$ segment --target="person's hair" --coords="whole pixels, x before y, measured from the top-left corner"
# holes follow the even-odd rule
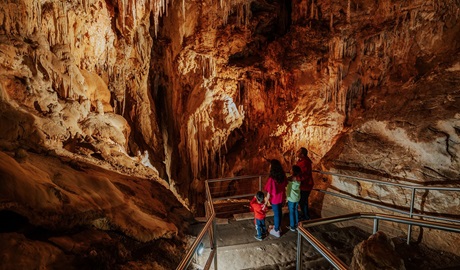
[[[300,150],[301,155],[305,157],[308,155],[308,151],[305,147],[301,147]]]
[[[269,176],[274,179],[275,179],[277,183],[281,183],[286,179],[286,175],[281,164],[279,160],[275,159],[272,159],[270,162],[271,166],[270,167],[270,171]]]
[[[299,166],[295,165],[293,165],[292,168],[293,176],[297,176],[301,174],[301,168]]]
[[[262,191],[258,191],[256,194],[256,199],[257,197],[258,202],[262,202],[264,200],[264,196],[265,196],[263,192]]]

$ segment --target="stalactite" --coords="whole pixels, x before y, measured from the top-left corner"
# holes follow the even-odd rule
[[[54,29],[54,32],[53,40],[49,42],[51,46],[54,46],[57,42],[57,29]],[[53,7],[53,26],[57,26],[57,22],[56,11],[54,7],[54,4]],[[53,32],[51,29],[48,29],[49,32]]]
[[[36,1],[37,5],[37,15],[38,29],[41,30],[42,18],[42,12],[41,5],[41,1]]]
[[[182,0],[182,15],[185,22],[185,0]]]
[[[244,12],[242,4],[241,6],[240,4],[237,8],[237,16],[236,25],[240,27],[240,26],[244,25]]]
[[[149,5],[153,14],[154,27],[155,37],[157,37],[159,28],[159,18],[164,15],[166,14],[167,16],[167,7],[169,3],[169,0],[150,0]]]
[[[330,18],[330,29],[332,32],[334,28],[333,27],[333,14],[331,11]]]
[[[315,10],[315,4],[314,2],[316,1],[312,0],[310,12],[310,19],[313,19],[314,18]]]
[[[122,105],[123,103],[121,110],[122,110],[122,114],[120,115],[124,116],[125,115],[126,95],[126,86],[124,70],[123,68],[121,71],[123,92],[123,98],[122,103],[123,101]]]
[[[69,72],[69,87],[68,85],[69,93],[72,89],[72,72]],[[72,99],[76,99],[76,97],[72,96]]]
[[[125,23],[126,13],[125,15],[126,9],[126,3],[125,1],[127,0],[121,0],[122,4],[121,9],[121,19],[120,17],[121,23],[121,31],[123,32],[125,27]]]
[[[237,25],[240,26],[245,26],[245,27],[249,24],[249,20],[251,15],[250,4],[250,2],[245,2],[243,3],[237,4]],[[228,12],[231,13],[231,10]]]
[[[134,23],[137,19],[137,14],[136,5],[136,1],[133,1],[131,7],[131,11],[133,12],[131,12]]]
[[[61,43],[63,44],[68,42],[67,38],[69,37],[69,28],[67,12],[68,12],[66,3],[63,3],[63,8],[62,6],[63,13],[61,17],[61,22],[62,32],[61,36],[62,40]],[[69,47],[71,48],[72,46],[70,45]]]
[[[350,24],[351,22],[351,0],[348,0],[347,11],[347,23]]]
[[[28,9],[26,13],[27,15],[26,27],[26,31],[25,31],[27,35],[31,35],[34,31],[37,21],[35,19],[37,14],[35,5],[37,4],[34,2],[33,1],[31,7],[27,7]]]

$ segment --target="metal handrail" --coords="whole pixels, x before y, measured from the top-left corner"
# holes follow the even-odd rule
[[[214,200],[218,200],[212,198],[209,186],[209,183],[219,182],[226,181],[259,177],[259,189],[261,189],[261,179],[263,175],[257,175],[255,176],[240,176],[236,177],[222,178],[210,179],[205,181],[206,196],[209,209],[210,212],[204,227],[202,229],[183,259],[181,261],[176,270],[185,270],[189,265],[191,261],[193,256],[197,251],[199,245],[202,241],[206,233],[210,230],[211,252],[206,263],[204,269],[209,269],[211,264],[214,260],[214,269],[217,270],[218,269],[217,260],[217,245],[216,236],[214,235],[216,226],[216,215],[213,203]],[[217,198],[220,199],[229,198],[228,196],[223,198]],[[243,197],[241,195],[237,197]]]
[[[298,228],[296,269],[301,270],[302,252],[301,248],[302,246],[302,238],[306,239],[318,252],[337,269],[344,270],[349,269],[347,265],[342,261],[328,249],[305,228],[307,228],[315,226],[347,221],[362,218],[374,220],[373,234],[377,233],[379,220],[394,222],[424,227],[446,231],[460,233],[460,225],[430,221],[422,220],[413,220],[415,219],[405,217],[374,213],[354,213],[350,214],[313,220],[309,220],[300,222]]]
[[[227,181],[240,180],[245,179],[258,178],[258,186],[260,191],[262,188],[262,177],[266,176],[268,175],[252,175],[250,176],[240,176],[224,178],[218,178],[206,180],[210,183],[220,182]],[[213,197],[212,200],[214,201],[230,199],[243,198],[254,196],[254,191],[253,193],[249,193],[245,194],[228,196],[220,197]]]
[[[409,211],[402,210],[392,207],[370,202],[357,198],[337,193],[324,190],[320,189],[313,189],[316,191],[326,194],[342,198],[353,201],[372,206],[383,209],[402,214],[410,215]],[[427,215],[422,214],[412,213],[412,216],[415,216],[425,218],[440,220],[450,222],[456,223],[460,223],[460,220],[455,219],[451,219],[442,217]]]
[[[238,180],[242,179],[255,178],[259,177],[259,178],[264,176],[268,176],[268,174],[262,174],[258,175],[252,175],[238,176],[223,178],[215,178],[206,180],[210,183],[217,182],[219,182],[233,180]]]
[[[209,183],[237,180],[252,178],[259,178],[259,190],[261,190],[262,177],[268,176],[265,174],[260,175],[240,176],[205,180],[206,196],[210,212],[204,227],[197,237],[186,255],[175,270],[183,270],[187,268],[190,263],[194,253],[196,252],[199,245],[203,239],[205,234],[210,230],[211,252],[204,269],[209,269],[211,261],[214,261],[214,269],[217,269],[217,247],[216,238],[214,234],[216,225],[216,215],[212,201],[233,198],[251,197],[254,193],[248,194],[238,195],[216,198],[212,198],[209,186]],[[424,226],[420,223],[428,223],[430,222],[411,219],[415,216],[442,220],[452,222],[458,222],[460,221],[439,217],[413,213],[415,197],[415,192],[417,189],[424,190],[433,190],[460,191],[460,188],[435,186],[428,186],[403,184],[387,182],[342,174],[326,172],[318,170],[313,170],[313,172],[322,174],[342,177],[379,184],[391,186],[395,186],[412,189],[412,198],[409,212],[402,210],[365,201],[335,193],[318,189],[314,189],[317,191],[351,200],[396,212],[409,215],[409,218],[401,217],[397,217],[402,220],[406,219],[411,222],[401,222],[409,225],[408,232],[408,238],[407,243],[409,243],[411,232],[411,226],[414,225]],[[338,269],[348,269],[342,268],[344,264],[337,258],[333,258],[330,262]],[[376,214],[368,214],[379,217],[374,218],[374,232],[378,226],[378,219],[385,219],[382,217],[390,215]],[[321,243],[316,240],[310,243],[321,250],[328,250]],[[298,245],[300,242],[300,232],[313,237],[310,233],[299,226],[299,232]],[[349,214],[344,216],[334,217],[335,221],[329,223],[338,222],[337,218],[347,217],[346,220],[355,219],[358,217],[348,218]],[[323,257],[333,255],[330,251],[324,251]],[[329,218],[314,220],[315,224],[319,221],[331,219]],[[299,258],[300,250],[298,246],[297,255]],[[305,221],[301,223],[312,223],[312,221]],[[360,216],[360,218],[369,218],[371,217]]]
[[[328,175],[343,177],[368,182],[386,185],[393,186],[397,186],[405,188],[425,189],[434,190],[455,191],[460,191],[460,188],[451,187],[435,186],[426,186],[418,184],[403,184],[388,182],[360,177],[353,176],[342,174],[327,172],[319,170],[313,170],[313,172]]]
[[[390,186],[397,186],[403,188],[412,189],[409,213],[405,212],[405,214],[408,214],[410,218],[416,216],[447,221],[459,223],[460,221],[441,217],[426,215],[415,214],[414,212],[415,196],[416,190],[432,190],[455,191],[460,191],[460,188],[451,187],[433,186],[427,186],[408,184],[404,184],[394,183],[382,181],[347,175],[322,171],[318,170],[314,170],[312,171],[320,174],[336,176],[341,177],[348,178],[361,181]],[[412,226],[410,223],[408,227],[407,240],[407,244],[411,243],[410,242],[412,231]],[[401,210],[394,208],[384,206],[374,205],[374,206],[389,210],[390,209],[395,212],[401,212]],[[340,197],[337,193],[330,193],[331,195]],[[372,203],[367,203],[361,200],[359,202],[366,204],[370,204]],[[351,199],[349,197],[345,199]],[[319,190],[317,191],[324,192]]]
[[[180,263],[176,269],[177,270],[185,270],[189,265],[191,261],[193,256],[196,252],[205,235],[209,231],[210,233],[210,242],[212,250],[207,261],[204,269],[209,269],[212,261],[214,261],[214,269],[217,270],[217,246],[215,233],[216,221],[215,222],[216,215],[212,201],[211,194],[209,188],[208,181],[205,182],[207,203],[209,208],[204,208],[210,212],[207,215],[207,220],[205,225]]]

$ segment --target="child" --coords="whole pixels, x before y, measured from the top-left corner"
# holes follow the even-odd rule
[[[250,209],[254,212],[255,220],[254,220],[257,232],[255,239],[260,241],[264,238],[263,237],[267,232],[265,224],[266,210],[267,212],[266,206],[264,203],[264,194],[262,191],[258,191],[250,203]]]
[[[290,230],[294,232],[297,228],[298,222],[299,222],[298,207],[300,199],[300,194],[301,172],[301,168],[295,164],[292,168],[292,175],[286,189],[286,193],[288,204],[289,213],[290,221],[290,226],[286,227]]]

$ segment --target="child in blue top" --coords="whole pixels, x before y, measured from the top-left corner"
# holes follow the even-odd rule
[[[300,194],[301,172],[301,168],[295,164],[292,168],[292,175],[289,179],[289,182],[286,188],[286,193],[288,205],[290,221],[290,226],[287,228],[294,232],[297,228],[299,220],[298,209],[300,198]]]

